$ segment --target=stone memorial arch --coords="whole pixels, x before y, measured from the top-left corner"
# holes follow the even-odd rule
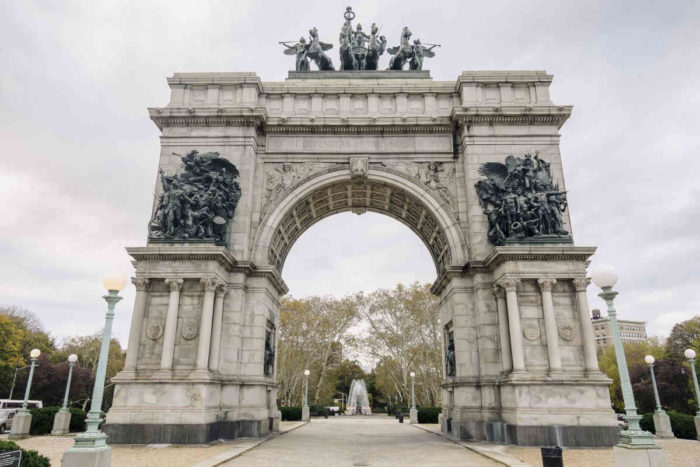
[[[286,256],[296,241],[311,225],[335,213],[372,211],[388,215],[412,228],[431,253],[437,274],[431,291],[439,298],[444,358],[442,430],[457,438],[537,445],[597,446],[615,444],[617,428],[608,393],[609,381],[598,369],[586,295],[586,266],[596,248],[573,246],[559,147],[559,131],[573,109],[550,101],[551,76],[541,71],[466,71],[452,81],[435,81],[422,69],[311,71],[300,63],[284,82],[263,82],[255,73],[177,73],[167,80],[172,94],[166,106],[148,109],[162,136],[156,193],[146,246],[126,249],[134,260],[136,293],[125,368],[115,379],[115,397],[104,427],[111,443],[203,443],[214,439],[261,435],[278,429],[276,362],[280,298],[288,290],[281,276]]]

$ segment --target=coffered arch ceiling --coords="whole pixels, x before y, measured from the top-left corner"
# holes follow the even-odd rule
[[[448,266],[460,262],[462,258],[461,252],[455,253],[455,237],[457,229],[454,224],[445,225],[445,213],[436,212],[435,206],[430,206],[420,199],[428,195],[411,189],[375,173],[367,179],[360,181],[352,180],[348,170],[344,170],[347,176],[329,180],[297,194],[289,193],[287,199],[294,199],[279,214],[272,222],[267,224],[269,243],[266,254],[267,263],[282,271],[287,256],[294,243],[307,229],[320,220],[337,213],[351,211],[360,214],[366,211],[371,211],[387,215],[405,224],[417,234],[429,250],[435,264],[438,275]],[[261,240],[266,244],[264,233]]]

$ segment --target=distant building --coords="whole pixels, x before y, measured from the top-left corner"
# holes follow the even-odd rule
[[[596,342],[597,348],[603,348],[613,344],[609,318],[601,316],[600,309],[593,309],[591,321]],[[618,319],[618,322],[622,343],[643,342],[647,340],[646,326],[646,321],[631,321]]]

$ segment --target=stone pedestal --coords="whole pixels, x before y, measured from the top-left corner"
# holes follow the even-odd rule
[[[697,436],[697,438],[700,442],[700,415],[696,415],[694,418],[694,422],[696,430]]]
[[[12,427],[9,437],[10,440],[21,439],[28,438],[31,424],[32,416],[29,411],[24,412],[20,410],[15,416],[13,420]]]
[[[669,416],[663,411],[653,413],[653,418],[656,436],[664,438],[673,438],[675,437],[672,430]],[[697,419],[696,421],[696,427],[697,425]]]
[[[664,450],[658,447],[652,448],[632,448],[622,445],[615,445],[613,449],[615,456],[615,465],[618,467],[666,467],[667,465]]]
[[[69,433],[69,428],[71,419],[71,415],[70,411],[66,411],[60,410],[55,416],[53,426],[51,433],[53,435],[63,435]]]
[[[99,446],[101,447],[89,448],[82,448],[74,447],[66,451],[63,456],[62,463],[62,467],[109,467],[111,463],[111,448],[108,446]]]
[[[302,409],[302,421],[307,422],[311,421],[310,420],[310,410],[308,406],[304,406]]]
[[[411,409],[410,410],[410,423],[413,424],[417,424],[418,422],[418,413],[417,409],[413,408]]]

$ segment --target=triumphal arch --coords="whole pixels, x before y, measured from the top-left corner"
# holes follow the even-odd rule
[[[410,29],[401,30],[399,46],[388,48],[374,25],[368,35],[357,29],[347,11],[340,38],[340,70],[335,70],[329,44],[320,41],[316,27],[308,39],[284,46],[297,63],[284,82],[264,82],[254,72],[178,73],[167,79],[172,94],[166,106],[148,109],[162,135],[155,203],[145,246],[127,248],[134,261],[136,294],[125,368],[115,379],[116,393],[104,427],[112,443],[203,443],[214,439],[261,435],[278,428],[276,365],[280,297],[288,291],[282,276],[285,259],[297,239],[314,223],[343,211],[384,213],[408,226],[420,237],[434,259],[436,278],[431,290],[440,299],[444,362],[442,430],[457,438],[537,445],[595,446],[615,444],[617,428],[608,393],[609,381],[598,369],[586,295],[586,267],[595,248],[573,244],[559,145],[560,130],[573,108],[550,101],[551,76],[542,71],[464,71],[451,81],[435,81],[422,63],[439,49],[411,39]],[[378,70],[376,62],[385,51],[391,56],[389,70]]]

